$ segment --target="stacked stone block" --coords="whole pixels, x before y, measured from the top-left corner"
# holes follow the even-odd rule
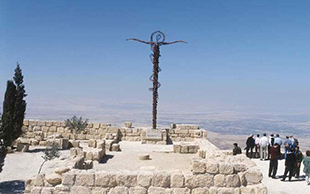
[[[259,172],[249,171],[243,171],[245,179],[247,184],[243,185],[240,176],[234,169],[234,165],[218,164],[216,166],[212,165],[202,167],[201,165],[196,166],[195,174],[185,174],[178,172],[152,172],[148,171],[130,172],[107,172],[103,171],[99,172],[72,171],[62,174],[61,183],[56,185],[48,184],[44,175],[38,177],[34,180],[28,182],[26,191],[35,194],[43,194],[46,190],[56,193],[68,194],[70,193],[79,194],[90,193],[95,194],[99,193],[112,194],[159,194],[163,193],[174,194],[202,194],[206,193],[223,194],[266,194],[267,190],[265,186],[261,184],[261,175]]]

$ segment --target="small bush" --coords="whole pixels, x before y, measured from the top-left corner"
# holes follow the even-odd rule
[[[67,119],[65,122],[66,126],[67,127],[76,133],[80,133],[84,131],[86,128],[88,124],[88,119],[84,119],[81,117],[79,118],[75,116],[74,115],[71,119]]]
[[[38,174],[40,173],[43,166],[45,162],[52,160],[59,157],[60,155],[58,147],[59,145],[57,143],[53,142],[50,146],[47,146],[44,152],[44,156],[41,157],[44,159],[44,162],[42,163],[38,172]]]

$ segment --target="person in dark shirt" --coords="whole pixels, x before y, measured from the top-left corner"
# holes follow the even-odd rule
[[[253,138],[253,134],[247,139],[246,144],[246,156],[250,158],[254,157],[253,156],[253,149],[255,146],[255,139]],[[249,156],[249,152],[250,150],[250,154]]]
[[[294,171],[295,178],[299,178],[300,173],[300,169],[301,163],[303,159],[303,155],[301,151],[299,150],[299,146],[296,146],[295,154],[296,156],[296,161]]]
[[[276,178],[276,175],[278,167],[278,160],[280,156],[281,152],[280,154],[280,148],[278,144],[277,143],[275,144],[271,147],[270,148],[270,156],[269,173],[269,177]]]
[[[242,152],[240,146],[239,148],[237,143],[232,144],[234,145],[233,154],[234,155],[241,154]]]
[[[291,149],[287,152],[287,156],[285,162],[285,170],[283,178],[282,177],[281,181],[285,181],[286,178],[288,173],[289,173],[289,180],[290,182],[293,175],[294,168],[296,161],[296,157],[294,153],[294,148],[289,148]]]

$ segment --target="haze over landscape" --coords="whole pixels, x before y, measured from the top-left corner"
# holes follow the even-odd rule
[[[308,1],[295,2],[286,0],[266,1],[178,1],[177,3],[164,1],[91,1],[22,1],[0,1],[0,65],[0,97],[3,98],[7,80],[12,78],[17,60],[21,65],[25,79],[28,104],[26,118],[33,119],[63,120],[74,115],[82,116],[91,120],[120,125],[125,121],[133,121],[134,125],[151,126],[151,93],[147,89],[152,86],[149,77],[153,71],[149,56],[151,52],[149,46],[132,42],[127,42],[125,38],[137,38],[148,40],[151,33],[156,30],[162,30],[166,35],[168,41],[185,40],[188,44],[162,46],[161,51],[159,80],[162,85],[159,91],[159,125],[167,125],[173,122],[198,124],[208,130],[225,134],[275,133],[292,134],[304,138],[310,138],[310,75],[309,56],[310,44],[310,14]]]

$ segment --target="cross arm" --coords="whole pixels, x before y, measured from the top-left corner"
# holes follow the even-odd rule
[[[168,42],[163,42],[160,44],[164,45],[168,45],[178,43],[183,43],[187,44],[187,42],[182,40],[176,40],[178,41]]]
[[[138,39],[134,38],[125,39],[128,41],[137,41],[142,43],[149,44],[149,45],[153,44],[153,42],[149,42]]]

